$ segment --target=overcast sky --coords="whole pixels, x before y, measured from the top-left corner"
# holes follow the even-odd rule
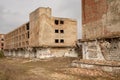
[[[52,16],[59,17],[72,18],[77,20],[78,22],[78,38],[82,37],[81,36],[81,0],[0,0],[0,33],[8,33],[8,32],[13,30],[14,29],[27,22],[28,20],[29,22],[29,13],[35,10],[36,8],[41,7],[48,7],[52,8]]]

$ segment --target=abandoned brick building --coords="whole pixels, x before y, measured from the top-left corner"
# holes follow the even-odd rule
[[[0,34],[0,50],[4,50],[4,34]]]
[[[51,8],[45,8],[41,7],[32,12],[29,17],[30,21],[24,24],[18,28],[12,31],[5,35],[5,55],[8,56],[12,56],[27,57],[25,58],[30,57],[42,58],[45,57],[53,57],[53,56],[57,57],[66,56],[64,55],[73,56],[77,56],[77,53],[76,55],[74,49],[77,39],[77,21],[70,19],[66,18],[52,17],[51,14]]]
[[[77,62],[77,63],[81,63],[80,65],[81,67],[94,68],[101,68],[106,71],[120,71],[120,66],[118,62],[120,61],[120,0],[82,0],[82,16],[83,18],[82,23],[83,23],[82,27],[83,31],[82,36],[82,40],[80,40],[80,42],[82,46],[82,51],[83,59]],[[117,64],[112,64],[115,63]]]
[[[85,53],[87,54],[83,57],[86,59],[92,59],[109,60],[113,60],[120,61],[120,0],[88,0],[83,0],[83,41],[85,41],[84,44],[83,53]]]

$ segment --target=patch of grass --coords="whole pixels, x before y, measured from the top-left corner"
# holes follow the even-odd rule
[[[4,58],[5,56],[4,57],[4,53],[1,49],[0,54],[0,58]]]

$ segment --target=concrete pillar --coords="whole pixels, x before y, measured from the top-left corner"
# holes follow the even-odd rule
[[[22,53],[21,50],[18,50],[18,57],[22,57]]]
[[[10,55],[8,53],[10,52],[6,50],[5,52],[4,50],[4,54],[6,57]]]
[[[16,53],[14,49],[12,52],[13,53],[13,57],[16,57]]]
[[[31,58],[35,58],[35,53],[32,51],[30,51],[29,56]]]
[[[70,48],[72,49],[67,49],[67,50],[64,56],[67,57],[78,57],[78,53],[76,53],[75,48]]]
[[[29,58],[30,56],[30,52],[27,50],[25,50],[25,55],[24,56],[25,58]]]
[[[21,51],[21,57],[24,58],[25,58],[25,50],[23,48]]]
[[[12,56],[12,52],[10,51],[8,51],[8,56]]]

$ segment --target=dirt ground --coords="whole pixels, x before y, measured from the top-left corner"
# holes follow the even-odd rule
[[[78,68],[74,68],[70,66],[70,63],[74,60],[76,59],[74,58],[54,58],[43,60],[33,59],[29,59],[13,58],[3,58],[5,59],[0,59],[0,80],[120,80],[120,78],[119,74],[116,74],[104,72],[100,70],[91,70]]]

